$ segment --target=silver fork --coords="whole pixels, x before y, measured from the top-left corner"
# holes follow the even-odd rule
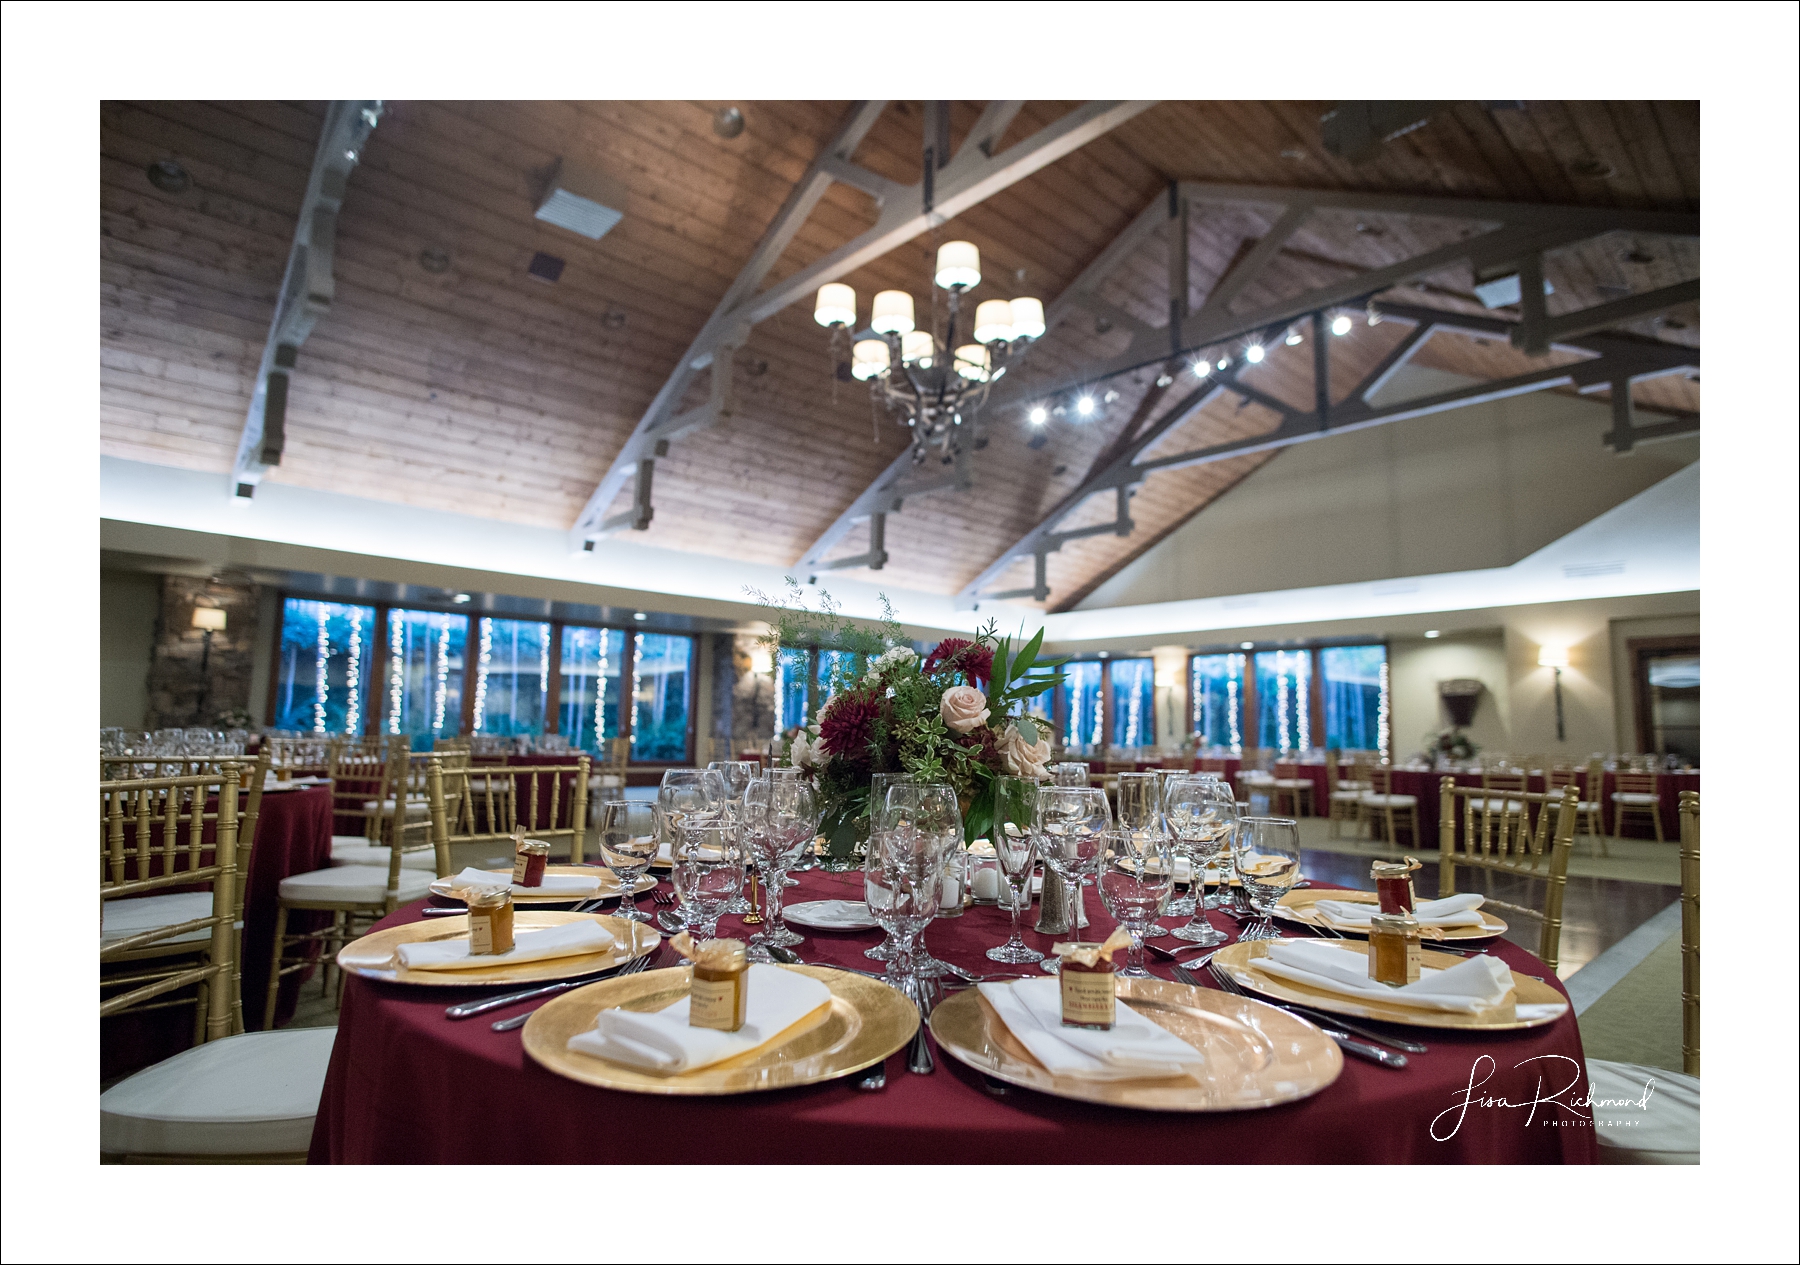
[[[1393,1069],[1402,1069],[1409,1065],[1405,1055],[1391,1052],[1368,1042],[1377,1040],[1386,1045],[1396,1045],[1394,1040],[1345,1023],[1338,1017],[1319,1012],[1299,1016],[1317,1025],[1325,1035],[1335,1041],[1344,1051]],[[1215,962],[1209,965],[1210,972],[1223,990],[1240,997],[1259,1001],[1293,1013],[1295,1008],[1263,998],[1254,998]],[[1197,984],[1197,980],[1183,968],[1177,967],[1176,974],[1188,976],[1183,982]],[[1369,1040],[1358,1040],[1350,1035],[1352,1031]],[[1426,1047],[1420,1046],[1413,1052],[1424,1053]]]
[[[676,904],[676,898],[659,887],[652,892],[653,902],[658,905],[669,906]]]
[[[503,1032],[513,1030],[524,1025],[535,1011],[540,1007],[535,1006],[518,1015],[492,1023],[489,1027],[496,1032]],[[647,968],[653,954],[645,953],[617,971],[611,978],[616,979],[635,974]]]

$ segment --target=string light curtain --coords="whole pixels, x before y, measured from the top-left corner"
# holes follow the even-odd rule
[[[1105,743],[1103,727],[1103,665],[1097,661],[1079,661],[1064,665],[1065,679],[1060,689],[1063,713],[1066,718],[1065,746],[1072,751],[1085,752],[1102,749]]]
[[[1311,700],[1312,668],[1310,651],[1259,651],[1254,657],[1258,720],[1258,745],[1287,754],[1311,749]]]
[[[549,691],[550,623],[501,619],[483,617],[479,622],[479,645],[472,725],[472,731],[504,737],[542,734],[550,711]]]
[[[1197,745],[1205,748],[1227,748],[1237,755],[1242,753],[1242,729],[1241,706],[1246,657],[1242,654],[1194,655],[1190,661],[1190,695],[1193,717],[1193,731]]]
[[[461,732],[465,671],[464,658],[470,631],[467,615],[396,609],[389,611],[389,701],[388,732],[410,736],[413,749],[428,750],[436,738],[454,737]]]
[[[1108,664],[1113,704],[1112,744],[1124,748],[1152,747],[1156,743],[1154,663],[1152,659],[1114,659]]]
[[[365,623],[373,625],[375,612],[372,607],[290,598],[284,604],[280,649],[276,671],[276,695],[270,727],[281,730],[328,734],[359,733],[362,722],[361,701],[368,689],[369,658],[362,653],[361,629]]]
[[[643,761],[677,761],[686,758],[692,672],[693,638],[653,633],[635,634],[633,669],[632,759]]]
[[[625,634],[620,630],[567,625],[562,632],[560,697],[558,701],[559,732],[567,735],[573,747],[599,755],[605,741],[620,735],[621,674],[625,656]]]

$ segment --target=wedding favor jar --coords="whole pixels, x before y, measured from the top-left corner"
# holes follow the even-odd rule
[[[475,955],[502,954],[514,948],[514,910],[510,887],[496,886],[471,887],[465,890],[464,897],[467,904],[470,929],[470,954]]]

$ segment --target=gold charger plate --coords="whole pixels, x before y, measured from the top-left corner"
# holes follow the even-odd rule
[[[1310,926],[1328,926],[1348,936],[1366,936],[1367,931],[1347,925],[1327,921],[1311,908],[1317,901],[1326,900],[1373,905],[1378,903],[1378,896],[1371,892],[1337,889],[1301,889],[1289,891],[1278,903],[1277,917]],[[1509,929],[1507,923],[1483,909],[1476,911],[1484,921],[1480,927],[1464,926],[1425,929],[1427,942],[1440,939],[1445,941],[1487,939],[1502,935]]]
[[[597,972],[653,951],[662,940],[658,932],[648,925],[604,915],[560,911],[520,909],[515,912],[515,932],[525,932],[580,921],[596,921],[615,937],[615,944],[603,952],[453,971],[409,971],[396,966],[394,954],[400,944],[467,938],[470,929],[467,914],[425,919],[371,933],[345,946],[337,956],[337,965],[346,972],[391,982],[446,987],[523,984],[561,980]]]
[[[1418,1027],[1481,1031],[1500,1031],[1532,1028],[1553,1022],[1562,1015],[1523,1020],[1516,1015],[1515,1004],[1552,1004],[1568,1006],[1563,995],[1546,983],[1512,971],[1515,1002],[1471,1014],[1445,1012],[1374,1001],[1366,1002],[1265,973],[1254,966],[1254,960],[1267,954],[1268,941],[1232,943],[1213,955],[1212,962],[1244,988],[1279,1001],[1301,1004],[1328,1013]],[[1464,957],[1423,950],[1420,965],[1447,969],[1468,960]],[[1366,941],[1334,941],[1334,947],[1367,955]]]
[[[621,883],[616,873],[605,867],[565,865],[547,865],[545,875],[597,877],[600,885],[597,891],[589,895],[569,894],[525,895],[515,892],[513,898],[515,906],[528,906],[548,904],[566,904],[589,900],[616,898],[620,892]],[[449,877],[435,879],[429,888],[435,896],[454,899]],[[635,892],[640,893],[656,887],[656,880],[646,875],[640,877],[635,886]],[[510,882],[511,870],[493,870],[485,872],[492,874],[497,882]]]
[[[861,1071],[906,1045],[918,1028],[918,1007],[894,988],[866,976],[819,966],[782,967],[821,980],[832,990],[831,1002],[761,1046],[728,1060],[686,1073],[659,1076],[566,1049],[570,1038],[592,1027],[601,1010],[618,1007],[641,1011],[661,1010],[687,994],[690,980],[688,967],[663,968],[598,982],[560,996],[534,1012],[522,1031],[525,1051],[550,1071],[574,1080],[611,1089],[650,1094],[694,1096],[721,1096],[809,1085]]]
[[[1059,1097],[1143,1110],[1194,1112],[1243,1110],[1268,1107],[1305,1098],[1329,1086],[1341,1073],[1344,1058],[1338,1046],[1308,1021],[1249,998],[1157,979],[1120,979],[1117,984],[1119,1000],[1202,1051],[1207,1063],[1202,1077],[1176,1077],[1113,1081],[1094,1081],[1052,1074],[1025,1049],[975,987],[966,989],[939,1003],[931,1013],[930,1029],[940,1048],[957,1060],[1005,1082]]]

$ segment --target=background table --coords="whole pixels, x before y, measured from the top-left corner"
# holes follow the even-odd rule
[[[572,1082],[545,1070],[525,1056],[519,1032],[495,1033],[487,1025],[513,1009],[459,1022],[445,1019],[444,1007],[494,990],[407,987],[352,977],[346,984],[340,1024],[310,1152],[313,1163],[616,1163],[620,1138],[654,1139],[657,1154],[691,1163],[1045,1163],[1131,1162],[1135,1146],[1159,1143],[1170,1162],[1586,1163],[1596,1156],[1590,1129],[1546,1126],[1548,1119],[1574,1117],[1565,1109],[1541,1106],[1529,1125],[1524,1110],[1475,1107],[1448,1141],[1433,1141],[1431,1121],[1456,1103],[1478,1057],[1489,1054],[1497,1065],[1482,1091],[1529,1103],[1546,1062],[1583,1078],[1565,1100],[1587,1092],[1580,1038],[1573,1012],[1544,1028],[1493,1035],[1421,1032],[1431,1051],[1400,1072],[1349,1058],[1339,1081],[1308,1100],[1263,1111],[1211,1114],[1156,1114],[1071,1102],[1017,1089],[1000,1098],[985,1093],[980,1076],[939,1052],[937,1073],[919,1077],[904,1070],[904,1051],[889,1058],[885,1091],[861,1093],[844,1080],[798,1089],[721,1098],[676,1098],[615,1092]],[[932,951],[972,970],[989,968],[981,952],[1005,939],[1007,918],[995,908],[975,908],[960,918],[935,922],[925,936]],[[861,954],[879,933],[811,933],[797,951],[813,963],[875,966]],[[828,897],[861,898],[861,875],[814,872],[788,893],[789,902]],[[1517,970],[1555,980],[1533,955],[1501,941],[1495,950]],[[1091,936],[1105,936],[1112,921],[1092,908]],[[417,904],[398,911],[383,926],[419,918]],[[721,934],[742,934],[734,917],[723,921]],[[1047,950],[1051,939],[1028,931],[1027,940]]]
[[[1440,779],[1447,774],[1441,771],[1395,768],[1392,779],[1393,793],[1417,796],[1421,837],[1418,847],[1436,848],[1441,798]],[[1664,839],[1671,842],[1679,841],[1678,795],[1685,790],[1699,791],[1700,773],[1659,774],[1658,794]],[[1610,798],[1616,789],[1616,775],[1609,771],[1604,774],[1600,798],[1603,829],[1611,835],[1614,825],[1614,806]],[[1634,817],[1626,817],[1623,837],[1654,838],[1654,830],[1641,813]],[[1457,786],[1478,787],[1482,784],[1480,773],[1458,772],[1451,774]],[[1585,770],[1579,770],[1576,776],[1582,799],[1593,800]],[[1540,773],[1529,776],[1527,787],[1530,791],[1543,792],[1546,778]]]
[[[279,884],[288,876],[330,865],[332,799],[329,787],[319,787],[263,795],[248,872],[245,876],[241,972],[244,1020],[248,1030],[261,1027]],[[164,1010],[130,1013],[102,1020],[102,1077],[111,1078],[147,1066],[188,1048],[192,1041],[192,1009],[178,1006]],[[291,1019],[304,974],[294,974],[283,980],[277,1008],[277,1023]],[[329,919],[329,914],[297,913],[290,916],[290,929],[298,931]],[[210,845],[212,828],[208,825],[206,839]]]

